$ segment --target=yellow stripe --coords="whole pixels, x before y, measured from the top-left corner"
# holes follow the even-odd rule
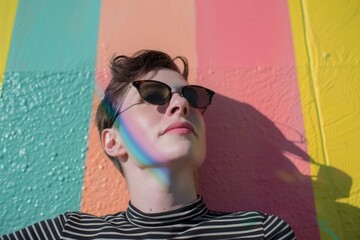
[[[301,96],[301,100],[303,111],[304,120],[306,128],[306,134],[308,146],[308,153],[318,164],[326,164],[326,155],[325,153],[320,120],[321,115],[320,108],[316,91],[317,78],[312,60],[312,54],[309,45],[311,41],[308,31],[308,27],[305,23],[305,16],[306,14],[300,1],[290,1],[289,7],[290,9],[291,20],[296,57],[297,67],[297,73],[299,81],[299,85]],[[314,170],[318,169],[315,166]]]
[[[3,80],[3,75],[5,72],[7,58],[10,46],[11,37],[13,28],[14,21],[15,19],[17,6],[18,4],[18,0],[0,0],[0,36],[1,34],[0,41],[0,94],[1,92]]]
[[[360,2],[356,0],[350,1],[342,1],[338,0],[330,1],[290,0],[289,4],[296,58],[300,92],[309,154],[313,159],[311,166],[311,171],[313,178],[313,186],[319,224],[322,239],[354,239],[360,235],[360,230],[356,225],[360,212],[360,195],[359,191],[360,183],[360,82],[360,29],[360,16],[357,12],[360,8]]]

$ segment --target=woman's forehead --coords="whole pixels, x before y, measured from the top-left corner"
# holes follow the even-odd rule
[[[154,80],[163,82],[171,86],[178,86],[187,85],[187,82],[181,74],[173,70],[169,69],[162,69],[164,68],[152,71],[151,71],[143,76],[143,77],[140,78],[143,80]]]

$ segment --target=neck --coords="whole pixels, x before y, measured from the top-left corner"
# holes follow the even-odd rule
[[[159,168],[144,169],[134,168],[128,176],[126,177],[132,205],[133,205],[144,213],[156,213],[174,210],[183,206],[197,199],[197,196],[195,184],[194,173],[188,169],[184,170],[179,169]]]

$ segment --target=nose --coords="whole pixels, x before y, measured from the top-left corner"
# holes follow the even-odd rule
[[[177,114],[175,113],[180,114],[184,116],[187,116],[189,112],[189,104],[187,100],[178,93],[173,93],[166,112],[170,115]]]

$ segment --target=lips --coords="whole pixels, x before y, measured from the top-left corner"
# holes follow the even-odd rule
[[[193,133],[195,136],[195,131],[193,126],[190,123],[186,122],[176,122],[174,123],[169,125],[162,133],[162,135],[168,133],[176,133],[180,134]]]

